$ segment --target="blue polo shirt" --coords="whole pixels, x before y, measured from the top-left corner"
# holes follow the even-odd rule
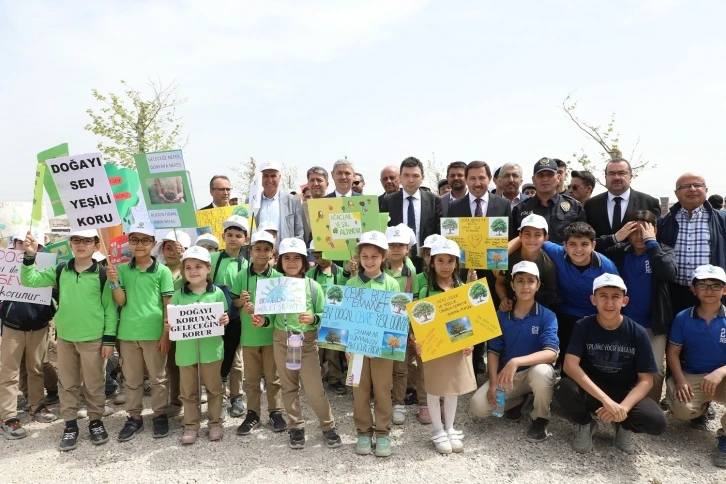
[[[560,305],[560,313],[579,317],[581,318],[595,313],[596,309],[590,300],[594,279],[605,273],[618,275],[618,271],[614,263],[606,257],[594,251],[592,253],[590,266],[582,272],[572,263],[563,246],[548,242],[544,242],[543,249],[554,263],[557,269],[557,278],[558,292],[563,299]]]
[[[558,326],[555,314],[536,302],[528,314],[523,320],[514,316],[514,311],[506,312],[497,311],[497,315],[502,332],[502,335],[493,339],[488,342],[488,351],[500,356],[498,372],[502,370],[511,359],[532,354],[548,348],[558,354],[559,350],[559,340],[557,334]],[[519,367],[517,371],[523,371],[530,367]]]
[[[726,308],[722,305],[718,314],[709,324],[697,314],[696,306],[680,312],[673,322],[669,339],[669,343],[682,347],[681,357],[682,369],[687,374],[708,374],[721,367],[726,366]]]
[[[629,302],[622,310],[622,314],[629,317],[645,328],[651,328],[653,315],[653,278],[651,262],[647,251],[637,256],[630,245],[626,250],[621,275],[628,289]],[[659,245],[657,241],[651,240],[646,243],[646,250]]]

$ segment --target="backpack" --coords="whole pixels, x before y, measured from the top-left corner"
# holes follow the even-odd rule
[[[221,289],[225,296],[227,300],[228,310],[228,316],[230,319],[239,318],[240,316],[240,308],[234,307],[229,286],[222,284],[215,284],[215,286]],[[212,281],[215,281],[218,271],[221,264],[222,258],[221,255],[218,259],[213,272]],[[242,261],[238,256],[237,260],[238,268],[238,273],[241,271]]]
[[[107,282],[107,278],[106,269],[98,265],[98,271],[101,297],[102,297],[104,288]],[[67,262],[63,262],[56,266],[56,290],[58,291],[58,295],[57,299],[59,302],[59,297],[60,289],[59,285],[60,279],[62,272],[67,266]]]

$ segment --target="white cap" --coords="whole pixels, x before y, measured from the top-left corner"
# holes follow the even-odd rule
[[[596,278],[593,282],[593,294],[598,288],[605,287],[616,287],[622,289],[627,295],[627,287],[621,277],[613,274],[605,273]]]
[[[278,230],[277,226],[273,223],[269,221],[262,221],[264,222],[259,223],[257,227],[258,232],[259,231],[273,231],[278,232]]]
[[[718,280],[726,284],[726,273],[723,268],[718,266],[714,266],[709,264],[710,265],[703,265],[699,266],[695,269],[693,274],[692,281],[697,279],[700,280],[704,280],[709,279]]]
[[[129,229],[127,233],[129,235],[133,233],[139,233],[153,237],[155,237],[155,230],[154,226],[150,223],[142,221],[136,224],[132,225]]]
[[[518,273],[527,273],[535,276],[539,279],[540,276],[538,267],[535,262],[525,261],[521,261],[513,266],[512,271],[512,277]]]
[[[457,243],[442,237],[431,248],[431,255],[432,257],[439,254],[446,254],[451,255],[457,258],[460,258],[460,249]]]
[[[223,228],[226,229],[230,227],[238,228],[242,230],[247,233],[249,232],[249,227],[247,218],[237,215],[232,215],[226,220],[222,223]]]
[[[163,239],[163,241],[168,241],[177,242],[181,244],[185,249],[191,247],[191,239],[189,235],[185,232],[181,231],[169,231]]]
[[[388,245],[385,234],[379,231],[369,231],[362,234],[359,240],[357,245],[360,246],[366,244],[374,245],[388,251]]]
[[[210,253],[205,249],[199,246],[193,246],[184,251],[182,258],[182,262],[190,258],[197,259],[203,262],[210,263],[211,259]]]
[[[302,240],[295,238],[286,238],[281,240],[278,250],[279,255],[281,256],[287,253],[295,253],[300,254],[307,257],[307,251],[304,243]]]
[[[280,172],[281,170],[280,164],[278,162],[269,160],[271,161],[266,161],[262,162],[259,168],[260,173],[261,172],[267,170],[274,170]]]
[[[411,229],[407,225],[403,224],[398,225],[393,227],[388,227],[385,232],[386,239],[389,244],[393,243],[402,244],[406,244],[411,245],[411,239],[415,239],[415,235]]]
[[[258,231],[252,235],[251,240],[251,246],[259,242],[267,242],[275,246],[275,239],[269,232],[265,231]]]
[[[19,240],[24,241],[26,237],[27,233],[20,231],[16,231],[12,236],[12,237],[11,241],[14,242],[15,240]]]
[[[93,260],[97,261],[95,262],[100,262],[106,259],[106,256],[100,252],[99,251],[95,251],[92,255]]]
[[[421,248],[432,248],[433,245],[438,241],[444,237],[438,234],[433,234],[426,237],[426,238]]]
[[[316,251],[315,250],[314,239],[311,239],[309,246],[309,250],[312,252]]]
[[[219,240],[213,235],[209,233],[204,233],[206,234],[199,235],[197,239],[196,244],[198,246],[202,245],[202,244],[211,246],[218,250],[219,246]]]
[[[74,237],[91,238],[98,237],[98,233],[97,230],[93,229],[88,229],[84,230],[72,231],[69,236],[69,238]]]
[[[545,218],[539,215],[534,214],[530,214],[522,220],[519,228],[520,232],[524,227],[532,227],[538,229],[542,229],[546,232],[548,232],[548,224]]]

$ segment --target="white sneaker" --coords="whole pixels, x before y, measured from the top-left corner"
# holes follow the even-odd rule
[[[405,405],[394,405],[393,410],[392,423],[396,425],[404,425],[406,418],[406,412],[405,414],[406,409]]]
[[[113,404],[116,405],[122,405],[126,403],[126,398],[124,393],[123,390],[119,389],[119,391],[114,395],[113,400]]]
[[[77,414],[77,418],[80,419],[84,419],[88,417],[88,411],[86,406],[80,406],[78,409]]]
[[[107,417],[115,413],[115,409],[112,407],[108,405],[105,405],[104,408],[103,416],[106,417]]]
[[[451,454],[453,451],[449,436],[446,431],[442,430],[441,431],[435,432],[432,438],[435,448],[438,453],[445,454]]]
[[[447,432],[453,452],[458,453],[463,452],[464,448],[462,440],[463,440],[464,436],[462,431],[458,431],[452,428],[447,431]]]

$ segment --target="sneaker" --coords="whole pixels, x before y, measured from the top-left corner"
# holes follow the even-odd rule
[[[75,449],[77,446],[77,442],[79,434],[78,427],[66,427],[63,432],[61,440],[58,447],[62,451],[69,451]]]
[[[405,424],[406,419],[406,415],[405,411],[406,409],[405,405],[394,405],[393,408],[392,423],[396,425],[401,425]]]
[[[24,411],[28,411],[29,407],[28,401],[26,397],[24,395],[20,394],[17,397],[17,411],[21,412]]]
[[[339,448],[342,444],[341,437],[340,439],[338,428],[334,427],[332,429],[323,432],[323,436],[325,440],[327,448]]]
[[[292,429],[288,431],[289,435],[289,441],[288,446],[292,449],[300,449],[304,448],[305,444],[305,432],[303,428],[295,428],[297,429]]]
[[[717,447],[716,451],[712,454],[712,461],[715,466],[721,468],[726,468],[726,436],[721,435],[716,437],[717,439]]]
[[[389,457],[392,453],[391,445],[391,441],[389,437],[385,436],[380,436],[382,437],[377,437],[376,441],[375,452],[376,457]]]
[[[346,395],[347,393],[347,389],[346,385],[342,382],[338,382],[331,385],[330,386],[336,394],[341,395]]]
[[[373,450],[372,445],[372,441],[371,437],[367,436],[358,436],[355,450],[356,454],[361,455],[367,455],[371,454]]]
[[[149,380],[144,380],[143,383],[143,390],[144,396],[151,396],[151,384]]]
[[[89,423],[89,431],[92,445],[100,445],[105,443],[108,441],[109,437],[103,424],[101,420],[94,420]]]
[[[115,413],[115,409],[112,407],[108,405],[104,405],[104,408],[103,417],[106,417],[114,414]]]
[[[260,424],[260,420],[259,417],[255,411],[249,410],[245,419],[242,424],[238,427],[237,432],[238,435],[249,435],[253,429],[257,428]]]
[[[404,399],[404,404],[408,406],[419,404],[418,403],[417,393],[415,389],[407,389]]]
[[[51,406],[56,404],[59,403],[59,399],[58,392],[48,391],[46,395],[44,400],[44,404],[47,406]]]
[[[444,429],[433,434],[432,439],[435,449],[438,453],[445,454],[451,454],[453,451],[449,437],[448,433]]]
[[[464,436],[462,431],[457,431],[452,428],[447,431],[451,446],[454,453],[459,453],[463,452],[464,448],[462,440],[463,440]]]
[[[714,420],[716,416],[715,410],[714,409],[710,402],[709,404],[706,412],[706,416],[708,420]]]
[[[208,434],[209,441],[219,441],[223,439],[224,434],[224,430],[222,426],[220,425],[216,425],[214,426],[209,428],[209,436]]]
[[[80,406],[77,412],[77,418],[80,419],[84,419],[88,417],[88,410],[86,406]]]
[[[39,422],[44,423],[49,423],[55,421],[58,417],[47,408],[44,403],[42,404],[33,411],[31,415],[33,419]]]
[[[669,410],[669,406],[666,398],[663,398],[660,402],[660,406],[663,411],[665,412]]]
[[[417,418],[420,423],[425,425],[430,424],[431,424],[431,417],[429,411],[428,406],[424,405],[423,406],[419,406],[418,414]]]
[[[702,415],[690,420],[690,427],[695,430],[702,431],[707,431],[707,424],[708,420],[706,414]]]
[[[126,403],[126,399],[125,394],[122,390],[119,390],[114,396],[113,400],[113,404],[116,405],[122,405]]]
[[[119,441],[123,442],[131,440],[135,437],[135,434],[143,429],[143,421],[141,418],[137,419],[131,418],[133,417],[128,417],[126,422],[123,428],[119,433],[118,438]]]
[[[617,423],[613,423],[615,434],[613,444],[616,448],[625,453],[631,455],[635,453],[635,447],[632,441],[632,431],[627,430],[623,428],[621,424]]]
[[[228,410],[226,405],[223,404],[220,415],[220,422],[224,422],[226,419],[228,414]]]
[[[578,425],[576,432],[571,444],[573,450],[579,453],[588,453],[592,450],[593,444],[593,437],[598,428],[598,424],[594,419],[588,424],[582,425]]]
[[[198,434],[197,430],[185,429],[182,436],[181,441],[183,445],[190,445],[195,443],[197,439]]]
[[[16,440],[21,439],[27,436],[27,432],[22,426],[20,422],[17,418],[9,419],[0,425],[0,431],[6,439],[12,440]]]
[[[280,411],[272,411],[269,416],[271,423],[273,427],[273,432],[279,433],[285,431],[287,428],[287,423],[284,419]]]
[[[527,432],[525,440],[532,443],[537,443],[542,442],[547,439],[547,435],[546,428],[549,422],[549,420],[542,418],[538,418],[532,421]]]
[[[183,406],[180,404],[175,404],[173,403],[168,406],[167,412],[167,416],[170,417],[175,417],[179,416],[183,414]]]
[[[520,404],[505,411],[504,414],[504,419],[509,422],[517,422],[521,419],[522,413],[522,409],[524,405],[525,401],[523,400]]]
[[[243,400],[241,396],[238,396],[231,399],[231,408],[229,412],[229,415],[234,418],[239,418],[243,416],[246,409]]]
[[[152,418],[153,438],[162,438],[167,436],[169,432],[168,417],[167,415],[160,415],[160,416]]]

